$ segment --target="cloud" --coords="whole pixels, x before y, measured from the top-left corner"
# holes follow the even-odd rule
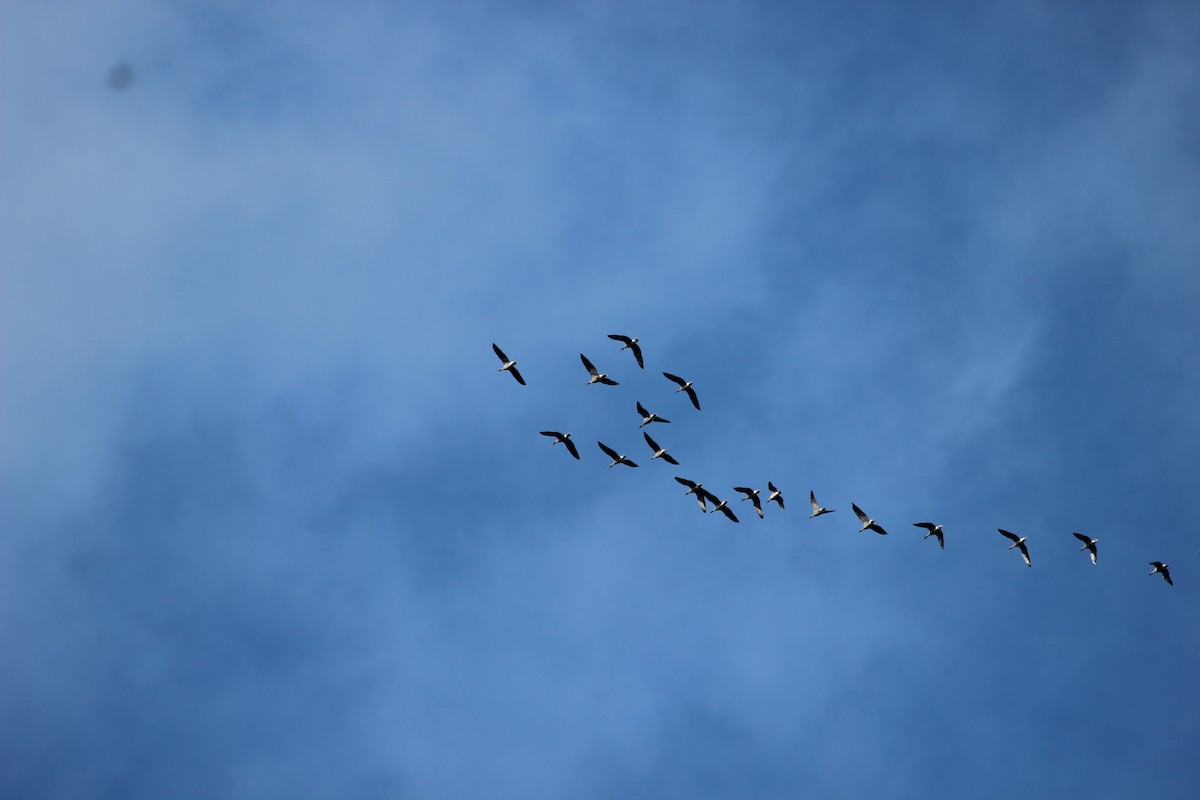
[[[620,6],[357,5],[350,13],[284,5],[15,11],[5,50],[30,69],[5,71],[5,239],[0,447],[0,626],[10,634],[0,668],[4,685],[9,794],[203,796],[454,794],[674,795],[828,793],[1010,794],[1031,779],[1122,789],[1122,763],[1149,769],[1161,795],[1191,784],[1189,720],[1160,721],[1096,663],[1117,662],[1121,679],[1170,706],[1190,684],[1196,650],[1177,601],[1136,571],[1144,550],[1189,552],[1173,508],[1185,508],[1195,432],[1190,361],[1195,158],[1188,147],[1192,20],[1164,5],[1134,19],[1111,7],[1081,19],[1048,5],[874,13],[661,4],[635,14]],[[735,525],[697,512],[674,473],[716,486],[780,484],[790,508]],[[635,400],[673,419],[662,434],[683,465],[606,470],[593,441],[640,453]],[[1075,525],[1102,533],[1102,571],[1058,544]],[[1006,555],[994,524],[1030,531],[1036,569]],[[876,512],[893,535],[864,539],[847,526],[851,499]],[[619,374],[620,388],[584,387],[579,351]],[[921,541],[908,522],[934,515],[948,524],[945,552]],[[658,373],[666,368],[695,380],[705,410],[696,413]],[[536,432],[573,429],[585,457],[576,465]],[[615,331],[643,337],[645,372],[603,336]],[[492,340],[520,360],[528,388],[497,374]],[[1066,757],[1057,744],[1083,739],[1131,760]],[[117,58],[136,68],[139,80],[118,94],[104,80]],[[841,512],[805,521],[807,487]],[[1165,639],[1166,665],[1127,641]]]

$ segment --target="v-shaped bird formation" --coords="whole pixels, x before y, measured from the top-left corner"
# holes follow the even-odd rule
[[[688,489],[683,496],[693,495],[701,511],[710,514],[719,512],[732,522],[739,523],[738,517],[728,504],[728,499],[722,499],[701,483],[681,476],[674,476],[675,481]],[[757,516],[765,520],[764,507],[772,502],[776,503],[781,511],[785,508],[782,490],[768,480],[766,501],[762,499],[760,490],[749,486],[732,487],[733,491],[742,495],[741,501],[750,501]],[[700,411],[701,405],[693,382],[670,372],[662,371],[663,377],[677,386],[673,393],[685,393],[696,411]],[[597,368],[585,354],[580,353],[579,357],[589,376],[585,385],[620,386],[619,382]],[[630,350],[639,369],[645,370],[644,354],[639,338],[618,334],[607,334],[609,339],[622,343],[621,351]],[[1027,537],[997,527],[998,532],[1012,543],[1008,549],[1017,549],[1027,567],[1033,567]],[[881,536],[888,536],[888,531],[854,502],[850,506],[861,525],[858,532],[873,532]],[[651,452],[650,461],[659,460],[677,467],[680,463],[646,431],[641,430],[643,437]],[[509,358],[494,342],[491,347],[501,363],[499,371],[507,371],[522,387],[528,384],[517,368],[517,361]],[[569,433],[546,430],[539,433],[553,439],[552,445],[563,444],[571,457],[581,461],[581,456]],[[598,447],[611,462],[607,467],[622,465],[633,468],[639,466],[625,454],[597,440]],[[636,400],[635,409],[640,418],[638,429],[644,429],[652,423],[669,424],[670,420],[648,410],[640,400]],[[911,524],[926,531],[923,539],[935,536],[940,549],[945,549],[945,533],[942,524],[925,521]],[[1079,552],[1087,551],[1093,566],[1098,564],[1098,539],[1079,532],[1071,532],[1083,544]],[[811,519],[833,513],[837,509],[824,507],[818,502],[814,490],[810,490]],[[1167,584],[1174,585],[1166,563],[1152,560],[1150,575],[1160,574]]]

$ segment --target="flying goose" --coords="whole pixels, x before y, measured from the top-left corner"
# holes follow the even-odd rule
[[[581,353],[580,357],[583,364],[591,376],[586,385],[590,385],[594,383],[602,383],[608,385],[618,385],[617,381],[610,379],[606,373],[599,373],[594,366],[585,355]]]
[[[863,532],[871,530],[881,535],[887,535],[887,531],[877,524],[873,518],[869,518],[857,505],[852,503],[852,508],[858,519],[862,522],[862,526],[859,532]]]
[[[722,512],[727,518],[733,522],[738,523],[739,521],[734,513],[727,505],[727,500],[720,500],[711,510],[709,513],[714,513],[718,511]],[[713,501],[717,500],[714,496]]]
[[[639,400],[636,405],[638,413],[642,416],[642,421],[639,425],[640,428],[653,422],[670,423],[670,420],[664,419],[654,413],[648,412]]]
[[[697,410],[700,410],[700,405],[696,394],[693,388],[693,383],[673,374],[663,372],[662,374],[668,379],[680,386],[676,393],[682,391],[686,392],[692,403]]]
[[[679,462],[667,452],[666,448],[662,448],[647,433],[643,431],[643,435],[647,443],[654,452],[650,460],[661,458],[666,462],[673,465],[678,465]]]
[[[1098,539],[1089,537],[1078,532],[1073,532],[1074,536],[1081,541],[1084,542],[1084,546],[1080,548],[1080,551],[1086,550],[1089,551],[1092,564],[1096,566],[1097,560],[1097,550],[1096,546]]]
[[[525,381],[518,370],[516,369],[517,361],[509,359],[499,347],[494,343],[492,343],[493,350],[502,363],[498,371],[509,371],[516,381],[522,385],[526,385]]]
[[[1157,572],[1162,574],[1163,579],[1170,585],[1174,585],[1168,570],[1169,564],[1158,561],[1147,562],[1154,567],[1148,575],[1152,575]]]
[[[702,484],[694,482],[685,478],[676,476],[674,480],[690,489],[684,495],[694,494],[702,511],[707,511],[706,501],[710,501],[715,504],[719,502],[715,495],[703,488]]]
[[[1027,537],[1020,537],[1015,534],[1003,529],[997,529],[1002,535],[1009,539],[1014,543],[1008,549],[1018,548],[1022,555],[1027,566],[1031,567],[1031,562],[1029,553],[1026,544]]]
[[[638,344],[639,339],[617,334],[609,334],[608,338],[625,343],[621,350],[627,349],[631,349],[636,360],[640,368],[644,369],[643,356],[640,348]]]
[[[935,524],[931,522],[922,522],[918,523],[914,523],[914,526],[926,529],[928,531],[923,539],[927,538],[932,535],[936,537],[942,549],[944,549],[944,545],[943,526],[939,524]]]
[[[812,508],[812,514],[810,515],[810,519],[825,514],[834,512],[836,509],[821,507],[815,498],[815,493],[810,489],[810,504]]]
[[[760,519],[764,518],[764,514],[761,502],[759,496],[759,490],[747,487],[734,487],[734,490],[745,495],[741,501],[751,500],[755,510]]]
[[[552,446],[560,443],[565,444],[566,448],[569,452],[576,460],[581,459],[575,445],[571,440],[572,433],[564,433],[553,431],[540,431],[541,435],[555,438]]]
[[[638,465],[629,459],[623,454],[619,454],[615,451],[601,442],[597,442],[599,446],[613,461],[609,466],[610,468],[619,464],[624,464],[630,467],[637,467]]]
[[[768,503],[775,501],[781,509],[785,508],[782,493],[768,480],[768,489],[770,493],[766,501]]]

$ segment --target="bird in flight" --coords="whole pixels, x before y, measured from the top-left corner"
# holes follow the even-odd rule
[[[492,343],[493,350],[502,363],[498,371],[508,371],[520,385],[526,385],[526,382],[516,368],[517,361],[509,359],[499,347],[494,343]]]
[[[1080,551],[1086,550],[1089,551],[1092,564],[1096,566],[1097,560],[1097,550],[1096,546],[1098,539],[1089,537],[1078,532],[1072,532],[1075,537],[1084,543],[1084,546],[1080,548]]]
[[[714,495],[713,499],[717,504],[713,507],[709,513],[714,513],[718,511],[722,512],[727,518],[733,522],[738,523],[739,521],[734,513],[727,505],[727,500],[721,500],[718,502]]]
[[[715,495],[703,488],[702,484],[694,482],[688,479],[676,476],[675,481],[689,488],[685,495],[694,494],[702,511],[707,511],[706,501],[710,501],[715,504],[719,502]]]
[[[1174,585],[1168,570],[1169,564],[1158,561],[1147,562],[1154,568],[1147,574],[1152,575],[1156,573],[1161,573],[1162,577],[1169,585]]]
[[[768,503],[775,501],[781,509],[784,509],[784,502],[782,494],[769,480],[768,485],[769,495],[766,501]]]
[[[836,509],[821,507],[816,500],[814,491],[810,490],[810,503],[812,510],[812,514],[810,515],[810,519],[825,514],[834,512]]]
[[[599,373],[587,357],[581,353],[580,357],[583,364],[591,376],[587,383],[589,385],[596,383],[601,383],[614,386],[619,384],[615,380],[611,380],[606,373]]]
[[[609,466],[610,468],[619,464],[624,464],[630,467],[637,467],[638,465],[623,454],[619,454],[611,448],[601,442],[597,442],[601,450],[614,460]]]
[[[764,518],[764,514],[761,501],[759,497],[759,490],[747,487],[734,487],[734,490],[745,495],[741,501],[751,500],[755,510],[760,519]]]
[[[564,433],[553,431],[540,431],[541,435],[555,438],[555,440],[551,445],[564,444],[569,452],[576,460],[581,459],[575,445],[571,440],[572,433]]]
[[[862,524],[859,532],[871,530],[881,535],[887,535],[887,531],[877,524],[873,518],[869,518],[867,514],[862,511],[857,505],[852,503],[852,509]]]
[[[1013,543],[1008,549],[1018,548],[1020,551],[1027,566],[1031,567],[1031,559],[1026,545],[1027,537],[1022,537],[1003,529],[997,529],[1001,534],[1012,541]]]
[[[650,437],[649,434],[643,431],[643,435],[647,443],[654,453],[650,460],[661,458],[668,463],[674,465],[678,465],[678,461],[668,453],[666,449],[659,446],[657,442]]]
[[[694,407],[700,411],[700,405],[696,394],[693,388],[693,383],[673,374],[663,372],[663,376],[680,386],[676,393],[682,391],[686,392]]]
[[[625,343],[621,350],[627,349],[631,349],[634,356],[640,368],[644,369],[643,356],[640,348],[638,344],[639,339],[617,334],[609,334],[608,338]]]
[[[944,549],[944,545],[943,526],[939,524],[935,524],[931,522],[922,522],[918,523],[914,523],[914,526],[926,529],[928,531],[923,539],[927,538],[931,535],[936,537],[942,549]]]
[[[636,405],[637,411],[642,417],[642,421],[639,425],[639,428],[654,422],[666,423],[670,423],[670,420],[664,419],[654,413],[648,412],[639,400]]]

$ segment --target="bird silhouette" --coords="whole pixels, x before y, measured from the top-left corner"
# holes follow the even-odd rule
[[[516,368],[517,361],[509,359],[499,347],[494,343],[492,343],[493,350],[502,363],[498,371],[508,371],[519,384],[526,385],[526,382]]]
[[[608,338],[625,343],[621,350],[627,349],[631,349],[639,367],[644,369],[642,352],[638,344],[639,339],[617,334],[609,334]]]
[[[693,383],[671,373],[663,372],[662,374],[667,378],[681,387],[675,392],[686,392],[692,403],[697,410],[700,410],[700,404],[697,396],[693,388]]]
[[[618,385],[618,382],[608,377],[607,373],[600,373],[585,355],[581,353],[580,357],[583,364],[591,376],[586,385],[590,385],[596,383],[600,383],[613,386]]]
[[[997,529],[1001,534],[1012,541],[1013,543],[1008,549],[1018,548],[1020,551],[1027,566],[1031,567],[1031,561],[1028,549],[1026,545],[1027,537],[1022,537],[1003,529]]]
[[[575,445],[571,440],[572,434],[568,432],[564,434],[556,431],[540,431],[541,435],[555,438],[555,440],[551,445],[565,444],[566,448],[575,459],[579,460],[580,457]]]

